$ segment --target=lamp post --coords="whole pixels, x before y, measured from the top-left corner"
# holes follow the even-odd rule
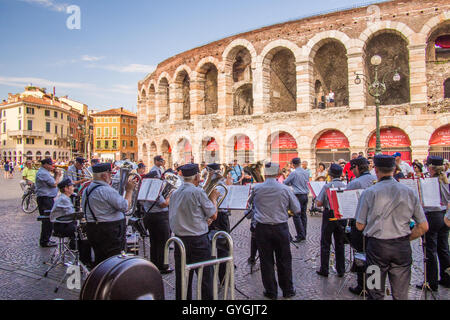
[[[380,113],[379,115],[380,98],[387,90],[385,82],[388,75],[394,74],[393,81],[397,82],[401,80],[401,77],[398,71],[399,70],[389,71],[379,81],[378,68],[382,61],[382,58],[378,55],[374,55],[371,59],[371,63],[374,67],[375,74],[374,75],[374,79],[372,83],[370,83],[370,79],[366,75],[355,72],[355,84],[360,85],[363,79],[368,87],[368,91],[371,96],[375,98],[376,112],[376,147],[375,154],[380,154],[381,152],[380,124]]]

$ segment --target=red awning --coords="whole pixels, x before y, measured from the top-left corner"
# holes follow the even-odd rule
[[[271,146],[272,150],[275,149],[281,150],[284,149],[293,150],[297,149],[297,144],[295,140],[290,134],[283,132],[276,136],[273,140]]]
[[[219,151],[219,147],[217,143],[213,137],[207,144],[206,149],[206,151]]]
[[[429,142],[430,147],[431,146],[450,146],[450,124],[447,125],[442,127],[436,130],[433,134]]]
[[[235,151],[252,151],[254,148],[254,146],[252,142],[249,138],[248,136],[239,136],[236,140],[234,148]]]
[[[450,49],[450,35],[445,35],[438,37],[435,42],[435,45],[441,48],[448,49]]]
[[[349,148],[349,142],[347,138],[342,132],[335,130],[330,130],[332,131],[328,131],[321,135],[316,144],[316,149],[338,149]]]
[[[381,147],[384,148],[409,147],[410,147],[411,143],[409,138],[406,133],[402,130],[398,128],[390,127],[392,128],[382,128],[380,132],[381,143]],[[376,132],[372,134],[372,135],[369,141],[369,148],[376,148]]]

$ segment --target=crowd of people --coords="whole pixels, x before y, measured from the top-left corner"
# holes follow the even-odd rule
[[[292,278],[292,266],[291,243],[299,243],[307,239],[307,210],[310,190],[308,184],[312,181],[326,181],[325,185],[313,201],[314,205],[323,209],[320,248],[321,265],[316,274],[323,277],[329,277],[330,253],[333,237],[337,276],[342,277],[345,272],[345,243],[350,243],[355,250],[365,252],[369,263],[381,266],[383,288],[388,273],[394,299],[407,299],[411,268],[410,241],[419,237],[426,238],[428,281],[432,290],[437,290],[438,284],[450,287],[448,240],[450,197],[448,179],[449,169],[448,162],[439,157],[430,156],[422,163],[414,161],[412,166],[402,160],[400,153],[365,158],[363,154],[354,153],[350,161],[339,160],[328,167],[320,162],[314,176],[305,161],[295,157],[284,169],[274,162],[252,164],[245,162],[242,166],[235,160],[223,165],[203,162],[199,165],[194,163],[168,168],[163,156],[156,156],[150,169],[141,161],[134,165],[141,178],[164,179],[169,173],[178,177],[183,182],[175,191],[164,196],[160,194],[155,202],[139,202],[135,215],[142,220],[150,241],[150,259],[162,274],[173,272],[172,268],[164,264],[164,245],[172,234],[183,240],[186,250],[186,263],[190,264],[211,259],[211,233],[218,230],[230,232],[230,210],[219,209],[216,204],[221,195],[219,188],[207,195],[202,186],[212,172],[219,174],[220,181],[229,186],[252,184],[249,207],[245,214],[251,221],[250,264],[254,264],[259,253],[264,295],[272,300],[278,298],[278,284],[285,298],[296,296]],[[83,212],[87,241],[79,243],[81,260],[89,269],[126,249],[127,213],[131,206],[133,193],[140,182],[134,179],[127,181],[122,195],[117,191],[121,163],[103,163],[96,158],[90,161],[79,157],[69,163],[68,169],[62,172],[50,158],[42,159],[38,171],[30,160],[24,163],[22,186],[34,184],[42,223],[39,245],[43,247],[57,246],[51,239],[52,234],[74,239],[75,221],[59,221],[60,217],[79,211]],[[422,207],[418,197],[409,189],[394,180],[409,177],[438,177],[440,186],[441,207]],[[354,219],[336,219],[327,194],[328,188],[364,189]],[[202,285],[202,299],[213,299],[212,267],[204,267]],[[180,271],[181,252],[175,247],[176,298],[181,300]],[[359,296],[365,289],[364,268],[357,268],[357,285],[348,289]],[[385,293],[382,289],[368,290],[369,299],[382,299]],[[228,244],[224,242],[218,244],[218,258],[229,255]],[[288,220],[292,216],[296,234],[294,238],[289,231]],[[222,265],[219,272],[221,281],[226,275]],[[193,297],[189,288],[187,299]],[[192,280],[192,271],[189,283],[190,289]],[[411,219],[415,225],[410,227]]]

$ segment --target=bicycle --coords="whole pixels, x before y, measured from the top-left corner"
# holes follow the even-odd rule
[[[37,200],[35,189],[34,184],[33,186],[29,186],[27,189],[26,188],[22,197],[22,209],[24,213],[30,214],[34,212],[38,209]]]

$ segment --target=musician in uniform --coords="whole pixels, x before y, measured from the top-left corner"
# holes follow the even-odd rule
[[[211,259],[211,243],[208,237],[208,220],[215,220],[217,217],[217,199],[220,193],[214,188],[209,198],[203,189],[198,187],[200,180],[199,168],[197,164],[186,164],[180,168],[184,179],[184,184],[173,193],[171,197],[169,209],[169,220],[171,229],[175,235],[183,241],[186,249],[186,261],[188,264],[205,261]],[[204,267],[203,276],[201,287],[202,299],[207,300],[213,300],[213,276],[211,267]],[[178,246],[175,246],[176,282],[176,299],[181,300],[181,272],[180,267],[181,255]],[[193,273],[190,271],[187,292],[187,299],[191,301],[192,297],[191,287],[192,283]]]
[[[276,263],[279,284],[285,298],[293,297],[296,293],[293,286],[292,277],[292,258],[290,248],[290,236],[288,224],[288,210],[291,210],[295,215],[299,214],[301,210],[299,202],[290,188],[285,185],[278,183],[276,179],[280,171],[279,165],[272,162],[265,163],[265,182],[254,186],[249,202],[253,204],[253,218],[256,222],[255,235],[260,258],[261,272],[263,283],[265,290],[263,295],[270,299],[277,299],[278,293],[278,286],[275,276],[274,263]]]
[[[124,198],[114,189],[110,186],[111,180],[111,164],[107,163],[93,165],[93,172],[94,180],[86,189],[83,194],[82,208],[83,208],[87,222],[87,237],[93,248],[95,255],[95,265],[112,256],[120,254],[126,248],[126,224],[125,213],[131,204],[133,191],[135,187],[135,182],[129,181],[125,188],[126,192]]]
[[[150,260],[159,270],[161,274],[167,274],[173,272],[172,268],[164,266],[164,250],[166,242],[170,238],[169,213],[168,209],[170,200],[170,196],[166,199],[161,194],[155,203],[143,202],[141,207],[144,212],[144,217],[143,221],[145,228],[149,231],[150,249]],[[142,177],[143,179],[150,178],[157,179],[157,171],[153,171]]]
[[[345,184],[340,180],[343,170],[342,166],[332,163],[328,171],[328,175],[331,177],[332,181],[328,183],[324,186],[316,199],[316,203],[318,207],[324,207],[322,218],[321,237],[321,248],[320,252],[321,258],[321,265],[320,270],[316,271],[317,274],[324,277],[328,277],[329,271],[329,266],[330,248],[332,240],[331,237],[334,236],[334,245],[336,261],[336,269],[339,277],[343,276],[345,272],[345,259],[344,236],[344,231],[342,227],[335,217],[333,210],[331,210],[327,194],[327,190],[330,188],[340,188],[345,189]]]
[[[374,157],[375,168],[378,181],[375,185],[365,190],[359,200],[355,216],[357,229],[362,232],[366,238],[366,263],[368,267],[374,265],[380,267],[381,288],[368,290],[368,299],[384,299],[386,277],[389,273],[389,278],[393,299],[407,300],[411,275],[412,253],[410,242],[424,234],[428,229],[428,224],[419,200],[412,190],[394,180],[393,175],[396,164],[393,156],[379,154]],[[411,218],[417,223],[411,231],[410,227]]]
[[[350,168],[353,173],[356,177],[356,179],[352,180],[347,186],[346,190],[366,189],[374,185],[374,183],[378,179],[370,173],[370,166],[369,161],[363,157],[359,157],[350,161]],[[347,226],[350,226],[351,230],[350,237],[350,241],[352,246],[356,251],[360,252],[364,252],[363,240],[364,242],[362,232],[356,229],[355,220],[353,219],[347,219]],[[353,287],[349,287],[349,291],[357,295],[361,294],[363,290],[364,274],[363,272],[357,272],[357,286]]]
[[[427,277],[430,287],[433,291],[438,291],[438,283],[445,287],[450,289],[450,277],[445,271],[450,265],[449,246],[448,242],[449,236],[449,229],[446,225],[444,219],[446,212],[450,207],[450,203],[449,182],[445,174],[444,161],[442,157],[436,156],[430,156],[429,159],[430,164],[428,168],[431,177],[438,177],[439,179],[441,206],[437,207],[424,207],[425,215],[429,224],[429,229],[425,236]],[[440,276],[441,280],[438,282],[438,265],[439,263]],[[422,288],[422,284],[416,287]]]
[[[58,221],[57,219],[61,217],[71,215],[75,213],[75,209],[70,197],[74,191],[74,183],[68,178],[62,181],[58,184],[58,188],[61,194],[55,199],[50,215],[50,220],[53,224],[53,229],[55,233],[71,239],[70,245],[71,249],[75,248],[74,240],[75,238],[75,232],[77,227],[77,223],[75,220],[65,221]],[[92,262],[91,259],[90,245],[84,241],[78,240],[78,247],[80,254],[80,259],[86,266],[91,267]]]
[[[157,178],[161,179],[162,175],[163,172],[161,168],[163,168],[165,163],[165,161],[162,156],[158,155],[154,157],[154,165],[150,170],[149,172],[157,171]]]
[[[291,172],[287,178],[283,183],[288,186],[292,186],[295,195],[299,201],[301,210],[300,214],[293,216],[294,225],[297,233],[296,240],[292,241],[297,243],[302,241],[306,239],[307,223],[307,215],[306,213],[308,201],[308,192],[309,194],[308,184],[310,176],[309,172],[301,167],[301,162],[300,158],[295,158],[291,161],[295,171]]]
[[[74,190],[78,191],[83,183],[89,181],[90,179],[88,178],[84,168],[84,165],[86,161],[85,159],[81,157],[77,157],[74,164],[68,167],[68,168],[64,177],[64,179],[69,179],[73,182],[74,188]],[[79,203],[80,197],[77,198],[76,195],[71,195],[71,199],[75,204],[75,208],[78,212],[79,208]]]
[[[91,166],[89,166],[87,170],[89,171],[92,176],[93,173],[92,166],[94,166],[96,164],[100,163],[100,160],[95,158],[92,158],[91,161]]]
[[[231,214],[230,210],[218,209],[217,219],[212,222],[209,227],[209,232],[211,242],[215,231],[224,231],[230,234],[230,223],[229,218]],[[217,258],[228,257],[229,253],[228,243],[225,238],[217,238]],[[219,269],[219,280],[222,281],[225,276],[226,270],[226,264],[220,264]],[[220,164],[214,163],[206,165],[208,168],[215,171],[220,170]],[[233,185],[231,178],[228,179],[223,178],[219,181],[227,185]],[[225,191],[221,188],[216,188],[220,192],[220,196],[223,196]]]
[[[49,216],[54,203],[54,199],[58,193],[57,185],[61,180],[62,175],[60,170],[56,170],[53,178],[50,172],[54,171],[52,159],[46,158],[41,161],[41,166],[36,174],[36,182],[35,184],[38,208],[41,216]],[[50,240],[53,228],[50,219],[44,219],[42,222],[40,240],[40,247],[52,247],[57,246],[55,242]]]

